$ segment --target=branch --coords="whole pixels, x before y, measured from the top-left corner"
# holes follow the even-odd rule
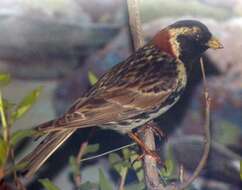
[[[76,187],[76,188],[80,188],[81,182],[81,172],[79,171],[81,164],[81,160],[83,156],[88,145],[88,141],[86,141],[82,143],[79,150],[78,155],[76,157],[76,161],[75,159],[77,169],[79,170],[76,170],[80,172],[74,172],[74,183]]]
[[[127,0],[128,7],[129,19],[129,23],[131,31],[132,38],[135,49],[136,50],[143,46],[144,44],[143,32],[140,19],[139,2],[139,0]]]
[[[133,43],[136,50],[144,45],[144,42],[142,29],[141,25],[139,9],[139,4],[138,0],[127,0],[128,5],[129,19],[129,23],[132,35]],[[151,190],[155,190],[159,189],[160,190],[164,189],[164,187],[160,182],[159,174],[157,168],[157,164],[155,158],[154,158],[149,155],[145,155],[144,158],[144,163],[143,161],[144,167],[146,184],[147,188]],[[153,151],[155,151],[156,150],[154,134],[152,130],[149,128],[147,128],[142,136],[144,142],[147,148],[148,148]]]

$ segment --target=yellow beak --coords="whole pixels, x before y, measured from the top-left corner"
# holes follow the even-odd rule
[[[206,45],[210,48],[215,49],[219,49],[223,48],[223,46],[220,41],[216,38],[215,37],[211,37],[209,41],[208,41]]]

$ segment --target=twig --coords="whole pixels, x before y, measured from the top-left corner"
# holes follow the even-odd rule
[[[113,149],[109,151],[107,151],[103,153],[93,156],[92,156],[85,158],[81,159],[80,161],[82,162],[95,159],[109,154],[115,152],[116,152],[123,149],[136,145],[136,143],[130,143],[132,144],[125,145],[121,147],[114,149]]]
[[[206,106],[205,111],[205,115],[204,134],[204,149],[202,157],[197,167],[194,172],[183,184],[179,185],[177,189],[181,190],[185,189],[197,178],[204,167],[206,165],[210,149],[211,140],[210,127],[210,108],[211,100],[209,96],[208,91],[206,77],[204,67],[203,60],[201,57],[200,61],[202,74],[204,86],[204,92],[205,106]]]
[[[128,7],[129,19],[129,23],[131,31],[133,43],[136,50],[143,46],[144,44],[143,32],[142,29],[140,19],[139,3],[138,1],[140,0],[127,0]]]
[[[145,155],[144,158],[144,165],[145,179],[147,187],[150,190],[163,190],[166,188],[161,184],[157,165],[157,161],[153,157],[149,155]],[[154,134],[151,128],[147,128],[144,133],[144,135],[143,137],[145,145],[151,150],[155,150],[156,149],[155,140]]]
[[[81,163],[81,159],[85,152],[87,145],[88,147],[88,142],[86,141],[82,143],[79,150],[78,154],[76,158],[76,165],[78,169],[79,172],[75,172],[74,175],[74,179],[75,185],[78,189],[80,187],[81,183],[81,174],[79,170]]]
[[[182,164],[179,169],[179,179],[182,184],[184,181],[184,168]]]
[[[123,170],[121,172],[121,177],[119,186],[118,190],[124,190],[125,182],[127,176],[128,170],[128,168],[123,168]]]
[[[139,4],[138,0],[127,0],[128,5],[129,19],[129,23],[132,35],[133,43],[136,50],[144,45],[144,41],[140,19]],[[144,158],[144,167],[145,175],[146,185],[148,189],[153,190],[159,189],[160,190],[164,189],[164,187],[160,182],[159,175],[157,170],[157,166],[156,159],[152,157],[149,155],[145,155]],[[155,142],[154,134],[152,130],[148,128],[147,128],[144,133],[143,137],[142,137],[145,144],[149,149],[154,151],[156,149]]]

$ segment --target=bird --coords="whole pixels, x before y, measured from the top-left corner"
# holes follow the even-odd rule
[[[28,178],[33,176],[49,157],[78,129],[96,126],[106,129],[111,129],[123,134],[129,134],[130,137],[147,152],[151,153],[145,146],[143,142],[131,131],[134,129],[144,125],[163,114],[173,106],[179,99],[185,88],[193,67],[194,61],[202,55],[208,48],[217,49],[224,48],[221,43],[209,30],[206,25],[196,20],[180,20],[162,29],[146,44],[137,50],[125,60],[113,67],[103,75],[87,93],[82,97],[78,98],[64,114],[60,117],[44,123],[34,128],[36,130],[45,134],[46,136],[35,149],[21,160],[20,163],[25,163],[24,176]]]

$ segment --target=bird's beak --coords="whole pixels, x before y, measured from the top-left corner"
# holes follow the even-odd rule
[[[220,41],[216,38],[215,37],[211,37],[209,41],[208,41],[206,45],[210,48],[215,49],[219,49],[223,48],[223,46]]]

